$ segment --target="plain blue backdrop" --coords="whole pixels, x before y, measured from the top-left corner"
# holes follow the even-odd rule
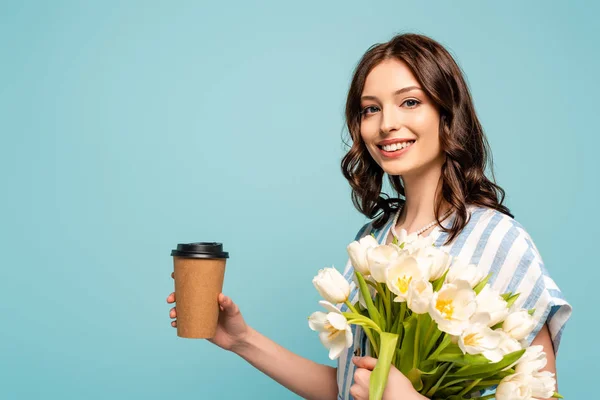
[[[173,290],[171,249],[180,241],[222,241],[229,254],[224,291],[238,303],[249,325],[291,350],[319,362],[335,366],[307,323],[307,316],[320,308],[311,280],[319,268],[333,265],[342,270],[347,257],[345,248],[366,219],[352,207],[349,186],[341,174],[344,100],[354,66],[368,47],[404,31],[427,34],[448,47],[464,70],[493,151],[498,183],[507,190],[507,204],[534,239],[551,274],[575,309],[566,329],[558,357],[559,390],[569,399],[587,398],[594,386],[597,346],[598,233],[598,104],[600,59],[597,3],[500,2],[265,2],[133,1],[0,1],[1,251],[0,399],[158,399],[175,398],[232,399],[245,398],[294,399],[298,398],[239,358],[202,340],[179,339],[170,324],[166,296]]]

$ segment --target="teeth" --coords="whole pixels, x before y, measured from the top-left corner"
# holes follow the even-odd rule
[[[382,146],[383,150],[386,151],[392,152],[400,149],[403,149],[409,146],[415,142],[413,141],[407,141],[409,142],[396,143],[389,145]]]

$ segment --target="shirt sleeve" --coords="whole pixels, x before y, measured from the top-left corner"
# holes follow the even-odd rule
[[[518,240],[522,243],[521,248],[525,249],[518,263],[509,267],[513,269],[510,284],[502,292],[510,291],[521,294],[515,303],[516,306],[530,310],[535,309],[533,316],[536,323],[535,328],[526,339],[527,344],[531,344],[544,325],[547,323],[551,337],[555,354],[557,353],[565,326],[572,313],[572,308],[555,282],[551,277],[536,247],[530,237],[524,230],[520,229],[521,233]]]

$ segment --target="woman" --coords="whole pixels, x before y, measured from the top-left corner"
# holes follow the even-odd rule
[[[380,244],[391,243],[400,229],[425,235],[433,235],[437,246],[478,266],[483,275],[492,272],[491,284],[496,290],[521,292],[517,305],[536,309],[534,316],[538,324],[527,341],[543,346],[548,358],[547,370],[555,372],[555,356],[564,326],[572,310],[545,269],[542,260],[530,237],[503,204],[504,191],[485,176],[488,150],[483,130],[477,118],[471,97],[459,67],[448,52],[438,43],[422,35],[402,34],[385,43],[373,46],[363,56],[354,73],[346,104],[346,121],[353,144],[342,162],[342,169],[353,190],[352,197],[357,210],[373,220],[360,229],[355,239],[374,233]],[[246,325],[237,305],[221,293],[219,300],[222,311],[216,336],[210,341],[227,350],[233,351],[284,386],[306,399],[368,399],[369,376],[377,361],[371,357],[367,340],[361,328],[353,325],[354,345],[338,359],[337,368],[321,365],[291,353]],[[400,372],[392,366],[383,399],[423,399]],[[358,301],[352,266],[349,262],[344,273],[352,287],[351,302]],[[399,197],[390,199],[381,194],[384,173]],[[170,313],[171,318],[177,317],[174,307]],[[171,304],[175,299],[172,293],[167,300]]]

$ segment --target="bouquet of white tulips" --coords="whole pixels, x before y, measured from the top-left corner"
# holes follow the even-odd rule
[[[519,294],[497,292],[487,283],[491,275],[483,276],[476,266],[467,264],[434,246],[432,239],[409,235],[402,231],[399,239],[388,245],[380,245],[372,235],[350,243],[347,249],[355,272],[353,279],[359,290],[359,302],[352,305],[349,298],[350,285],[335,268],[321,269],[312,282],[324,299],[320,303],[328,312],[315,312],[309,318],[309,328],[319,332],[320,341],[330,350],[329,359],[337,359],[354,342],[350,325],[354,324],[362,327],[378,360],[370,380],[369,399],[381,400],[392,364],[408,378],[417,391],[428,398],[456,400],[470,398],[471,394],[497,385],[496,394],[482,398],[495,398],[499,400],[562,397],[554,391],[555,384],[554,373],[540,371],[546,364],[546,356],[541,346],[527,347],[525,339],[534,329],[533,310],[518,309],[513,305]],[[341,303],[347,304],[348,312],[342,312],[335,306]]]

